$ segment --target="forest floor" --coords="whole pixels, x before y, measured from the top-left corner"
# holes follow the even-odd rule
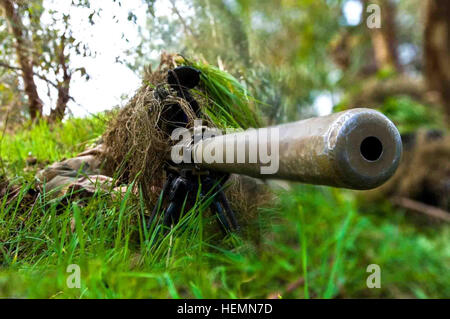
[[[20,186],[14,196],[0,191],[0,297],[29,298],[356,298],[384,297],[397,298],[450,298],[450,245],[450,225],[433,222],[392,207],[388,202],[360,206],[354,192],[324,187],[293,185],[290,191],[278,191],[279,202],[273,207],[261,207],[258,215],[250,229],[238,235],[224,235],[209,231],[215,220],[206,213],[188,214],[158,245],[150,244],[154,232],[147,232],[143,226],[147,212],[141,196],[134,195],[129,189],[124,195],[111,197],[99,193],[85,203],[65,198],[49,199],[44,193],[29,201],[29,194],[34,187],[35,172],[49,163],[77,155],[105,131],[106,117],[100,115],[84,119],[71,119],[50,128],[44,123],[28,127],[13,135],[5,134],[0,141],[0,177],[5,175],[13,185]],[[366,281],[369,275],[366,268],[371,264],[378,264],[381,270],[381,288],[368,289]],[[67,281],[69,277],[68,265],[79,265],[81,273],[81,288],[69,288]]]

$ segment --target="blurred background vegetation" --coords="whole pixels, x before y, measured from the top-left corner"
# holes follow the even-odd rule
[[[354,297],[450,297],[450,245],[450,138],[448,134],[450,111],[450,2],[443,0],[168,0],[142,0],[143,13],[130,10],[124,0],[103,0],[102,7],[113,6],[126,17],[125,22],[114,17],[113,23],[134,25],[139,36],[129,39],[125,33],[121,38],[132,45],[117,54],[117,61],[140,75],[148,65],[156,66],[161,51],[172,52],[206,61],[234,75],[261,104],[260,112],[267,125],[358,107],[375,108],[387,115],[399,128],[404,144],[404,156],[397,174],[384,186],[370,192],[353,192],[323,187],[290,185],[289,190],[279,191],[276,207],[262,208],[254,226],[264,239],[228,238],[224,241],[202,237],[202,215],[191,218],[190,225],[195,231],[183,233],[149,257],[141,227],[143,210],[137,197],[128,201],[94,198],[81,212],[76,203],[67,203],[63,214],[56,214],[58,203],[30,203],[28,212],[20,212],[37,169],[65,157],[74,156],[103,133],[109,113],[94,114],[81,119],[72,117],[70,107],[80,97],[71,95],[78,82],[90,80],[90,70],[84,66],[81,58],[97,58],[86,39],[72,30],[80,22],[70,14],[70,8],[83,8],[87,30],[103,19],[102,10],[88,0],[65,0],[63,13],[49,0],[0,0],[0,166],[0,249],[0,296],[55,297],[254,297],[294,298],[313,297],[337,298]],[[72,290],[65,286],[65,266],[78,262],[85,270],[82,290]],[[379,263],[382,270],[382,289],[368,289],[366,266]],[[10,201],[1,187],[8,178],[10,183],[27,185]],[[366,23],[378,12],[372,4],[379,7],[381,28],[369,28]]]

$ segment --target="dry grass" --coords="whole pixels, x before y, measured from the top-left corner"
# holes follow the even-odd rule
[[[162,185],[164,177],[163,165],[170,150],[170,132],[164,131],[164,119],[161,114],[165,107],[176,102],[183,107],[191,120],[194,121],[194,116],[190,110],[187,102],[172,95],[168,96],[161,100],[155,96],[155,91],[158,87],[166,85],[167,71],[177,66],[174,55],[162,54],[161,62],[156,70],[146,70],[142,86],[125,107],[121,109],[109,124],[108,129],[103,137],[106,150],[104,155],[105,163],[104,169],[107,175],[116,177],[120,183],[128,183],[135,181],[137,186],[141,187],[147,200],[152,201],[154,195]]]

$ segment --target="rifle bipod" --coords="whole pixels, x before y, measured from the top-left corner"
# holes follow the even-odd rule
[[[228,174],[205,171],[200,171],[195,168],[179,168],[168,166],[165,168],[167,177],[158,200],[148,221],[147,227],[150,228],[154,223],[162,220],[163,226],[169,227],[179,222],[181,217],[184,212],[185,204],[199,195],[199,200],[207,204],[206,208],[210,208],[212,213],[216,215],[224,234],[234,231],[238,231],[239,229],[235,214],[231,208],[224,192],[224,183],[228,178]],[[159,217],[159,221],[155,220]]]

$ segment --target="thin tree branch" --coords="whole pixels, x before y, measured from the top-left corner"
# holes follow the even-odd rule
[[[44,76],[36,72],[33,72],[33,75],[46,82],[51,85],[55,88],[58,89],[58,85],[54,82],[48,79]],[[3,67],[14,71],[18,71],[23,72],[22,68],[13,66],[6,63],[0,61],[0,67]]]
[[[394,204],[406,209],[416,212],[424,214],[431,217],[439,219],[443,221],[450,222],[450,213],[446,211],[439,208],[422,203],[405,197],[395,197],[391,199]]]
[[[195,38],[196,38],[196,34],[195,33],[186,22],[179,11],[176,6],[175,0],[170,0],[171,4],[172,4],[173,10],[178,17],[184,28],[186,33],[191,33],[189,34]]]
[[[60,88],[58,84],[50,80],[46,77],[36,72],[33,72],[33,75],[44,81],[52,86],[56,89],[59,90],[59,88]],[[22,70],[20,67],[16,67],[0,61],[0,67],[3,67],[14,71],[18,71],[22,72]],[[71,96],[69,96],[69,99],[75,102],[75,99]]]
[[[22,73],[22,69],[19,67],[12,66],[8,64],[1,61],[0,62],[0,67],[2,67],[12,70],[17,71],[21,71]]]
[[[54,82],[48,79],[44,76],[35,72],[33,74],[40,79],[46,82],[52,86],[56,89],[58,89],[58,84],[57,84]]]

